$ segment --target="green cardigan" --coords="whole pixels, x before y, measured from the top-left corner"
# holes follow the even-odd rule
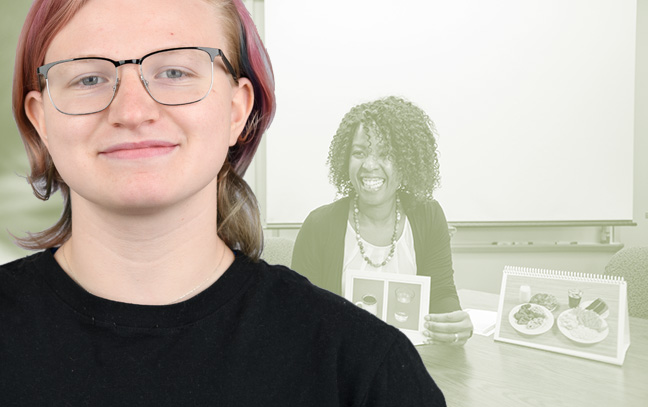
[[[346,197],[316,209],[310,213],[302,225],[295,242],[292,260],[292,268],[306,277],[315,285],[340,295],[344,252],[345,237],[350,199]],[[407,195],[401,197],[404,212],[409,219],[413,235],[417,269],[417,275],[431,276],[430,313],[443,313],[461,309],[454,283],[449,233],[444,213],[437,201],[417,203]]]

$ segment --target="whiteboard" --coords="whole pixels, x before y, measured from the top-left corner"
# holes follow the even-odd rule
[[[451,222],[632,220],[636,0],[413,0],[403,1],[361,0],[265,0],[265,40],[276,74],[277,114],[267,136],[267,223],[302,222],[311,210],[336,199],[335,189],[329,185],[326,164],[329,144],[344,114],[354,105],[388,95],[404,96],[426,111],[437,126],[442,186],[434,193]]]

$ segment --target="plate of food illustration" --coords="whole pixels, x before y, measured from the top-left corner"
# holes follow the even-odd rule
[[[537,304],[542,306],[546,308],[550,311],[554,311],[558,306],[558,302],[557,298],[553,295],[545,293],[540,293],[533,295],[529,301],[531,303]]]
[[[601,318],[606,319],[609,315],[609,310],[607,304],[600,298],[593,300],[585,301],[580,304],[580,307],[584,309],[592,310],[599,314]]]
[[[557,324],[560,332],[573,341],[584,344],[592,344],[600,342],[608,336],[609,332],[609,328],[607,322],[596,312],[591,309],[587,309],[579,307],[575,307],[565,311],[559,315]]]
[[[553,314],[545,307],[541,305],[529,303],[524,303],[514,307],[509,314],[509,323],[519,332],[528,335],[538,335],[547,332],[553,326],[554,320]]]

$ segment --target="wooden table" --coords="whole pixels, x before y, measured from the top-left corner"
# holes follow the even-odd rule
[[[630,318],[631,343],[623,366],[619,366],[532,348],[494,341],[492,335],[488,337],[475,335],[464,347],[425,345],[417,347],[428,370],[444,393],[448,406],[513,406],[517,407],[534,406],[561,407],[599,406],[648,407],[648,319]],[[462,307],[497,311],[499,295],[469,290],[459,290]]]

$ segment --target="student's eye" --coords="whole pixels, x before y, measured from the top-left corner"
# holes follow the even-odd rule
[[[172,68],[163,71],[156,77],[160,78],[173,79],[178,79],[183,77],[187,75],[186,74],[183,70]]]
[[[95,87],[103,83],[107,82],[107,79],[101,76],[94,74],[86,74],[76,79],[71,82],[71,87],[76,88],[88,88]]]
[[[91,86],[99,84],[101,82],[101,78],[97,76],[89,76],[82,79],[81,79],[80,83],[85,86]]]

